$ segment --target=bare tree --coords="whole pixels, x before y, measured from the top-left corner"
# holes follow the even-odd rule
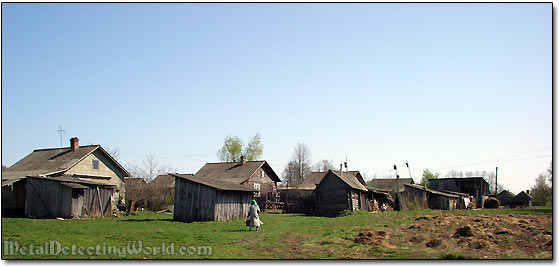
[[[296,163],[294,161],[290,161],[284,169],[283,174],[283,183],[288,187],[294,186],[299,183],[297,183],[297,178],[298,172]]]
[[[307,146],[302,143],[298,143],[294,150],[294,153],[292,159],[286,166],[283,173],[286,181],[288,185],[293,186],[302,183],[311,171],[311,167],[310,152]]]
[[[317,162],[314,167],[314,170],[320,172],[325,172],[329,170],[330,169],[334,169],[333,162],[330,160],[322,160],[318,162]]]
[[[447,177],[452,178],[462,178],[464,177],[464,173],[460,171],[456,170],[450,170],[446,175]]]
[[[150,154],[151,155],[146,155],[143,161],[141,167],[133,163],[128,165],[128,169],[133,177],[139,177],[144,179],[148,183],[152,181],[156,177],[161,174],[169,173],[172,172],[176,172],[176,169],[166,164],[163,164],[158,161],[157,160],[154,155]]]
[[[109,156],[110,154],[114,159],[118,161],[119,159],[120,152],[118,148],[112,148],[108,146],[107,146],[105,150],[106,150],[108,154],[109,152]]]

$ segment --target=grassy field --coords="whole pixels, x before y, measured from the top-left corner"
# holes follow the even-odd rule
[[[172,221],[172,214],[141,212],[120,219],[114,218],[83,220],[30,219],[18,218],[2,218],[2,259],[54,258],[59,259],[118,259],[122,258],[143,259],[318,259],[408,259],[479,258],[475,252],[462,252],[428,248],[403,241],[395,247],[377,246],[356,243],[348,238],[355,238],[361,229],[389,229],[405,226],[413,222],[415,217],[427,215],[455,214],[468,215],[510,215],[552,216],[551,208],[532,207],[524,209],[470,210],[441,211],[431,210],[424,210],[378,213],[359,213],[335,218],[315,217],[291,214],[267,213],[261,214],[261,220],[265,223],[259,231],[248,231],[242,220],[222,222],[201,222],[185,223]],[[57,241],[62,247],[66,246],[68,254],[46,255],[30,254],[29,250],[13,255],[6,254],[9,247],[6,241],[15,241],[21,247],[35,246],[35,253],[42,251],[36,246],[45,246],[45,242]],[[107,251],[97,255],[82,250],[82,254],[69,251],[71,245],[108,250],[112,246],[119,247],[128,245],[129,241],[142,241],[143,247],[150,247],[137,254],[127,253],[125,257],[115,252],[109,255]],[[173,244],[175,254],[163,254],[152,247],[161,247],[165,242],[167,249]],[[211,246],[211,254],[195,254],[194,249],[206,246]],[[502,258],[535,258],[511,251]],[[542,258],[552,258],[550,253]],[[184,247],[181,254],[179,247]],[[49,249],[52,245],[44,248]]]

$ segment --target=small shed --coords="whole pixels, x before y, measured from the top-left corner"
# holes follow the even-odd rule
[[[335,216],[340,212],[344,210],[368,210],[369,203],[368,198],[368,189],[353,175],[351,173],[329,170],[322,180],[317,186],[315,190],[316,202],[316,214],[320,216]]]
[[[510,206],[513,202],[515,195],[509,191],[508,190],[504,190],[499,193],[496,196],[499,201],[501,206]]]
[[[111,215],[112,212],[111,205],[114,202],[113,193],[115,186],[93,182],[74,178],[62,177],[53,178],[47,177],[27,176],[26,188],[25,216],[31,218],[55,218],[60,217],[65,218],[91,216],[100,217]]]
[[[253,195],[258,190],[241,185],[207,177],[198,177],[191,174],[169,174],[175,178],[174,220],[186,222],[199,221],[220,221],[236,219],[243,219],[247,217]]]
[[[527,192],[523,191],[522,191],[516,195],[513,200],[514,201],[514,205],[517,206],[526,207],[533,206],[532,198]]]

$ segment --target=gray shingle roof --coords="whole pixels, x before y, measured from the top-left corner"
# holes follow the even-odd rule
[[[258,191],[253,188],[248,187],[235,183],[228,182],[220,179],[216,179],[207,177],[199,177],[195,175],[189,174],[168,174],[174,177],[181,178],[197,183],[201,184],[221,190],[230,191],[246,191],[253,192]]]
[[[408,186],[416,189],[423,190],[429,193],[436,194],[448,197],[456,198],[460,198],[461,196],[459,195],[447,193],[440,191],[432,189],[426,188],[424,186],[417,184],[404,184],[404,186]]]
[[[350,173],[346,172],[342,172],[341,176],[340,173],[340,171],[330,170],[328,171],[330,171],[340,178],[343,181],[351,187],[355,189],[361,190],[364,191],[368,191],[366,187],[358,181],[358,180],[355,176]]]
[[[101,183],[88,180],[85,180],[68,176],[47,177],[41,176],[27,176],[27,178],[33,178],[56,181],[63,183],[70,183],[87,184],[101,186],[111,187],[115,187],[115,185]]]
[[[63,148],[41,149],[35,150],[2,172],[2,180],[17,178],[28,176],[47,175],[55,173],[60,173],[66,171],[92,153],[96,150],[100,150],[118,166],[126,177],[131,175],[111,156],[99,145],[89,145],[87,146],[80,146],[76,151],[72,151],[69,147]]]
[[[262,167],[271,179],[277,182],[281,182],[281,180],[269,165],[266,161],[247,161],[243,166],[238,162],[214,163],[206,163],[195,175],[199,178],[209,178],[216,179],[239,184],[245,181],[261,167]]]
[[[403,188],[403,184],[414,184],[413,179],[409,178],[402,178],[398,179],[392,178],[394,179],[373,179],[369,181],[369,186],[373,187],[377,189],[390,191],[394,191],[397,186],[401,191]]]
[[[294,188],[301,189],[315,189],[316,187],[320,182],[326,175],[329,172],[311,172],[306,178],[303,183],[299,184]],[[359,171],[349,171],[343,173],[348,173],[352,175],[358,182],[362,184],[360,180],[360,175]],[[336,171],[337,174],[340,171]],[[349,179],[353,180],[353,177]]]

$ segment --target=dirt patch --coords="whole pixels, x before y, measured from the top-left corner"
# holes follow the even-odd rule
[[[377,246],[384,245],[382,246],[393,247],[389,243],[390,236],[388,232],[384,230],[375,231],[373,230],[364,229],[359,232],[357,237],[352,239],[353,241],[357,243],[370,245]]]
[[[454,252],[462,252],[466,254],[474,254],[476,258],[501,258],[512,252],[517,255],[530,256],[550,256],[552,252],[552,216],[506,215],[497,215],[493,216],[474,214],[459,215],[455,214],[443,214],[435,216],[418,216],[409,224],[397,228],[378,231],[368,229],[359,231],[357,237],[350,239],[358,243],[377,246],[382,245],[389,247],[395,247],[402,242],[414,246],[420,245],[428,249],[432,252],[440,253],[443,258]],[[391,238],[391,234],[401,236]]]

